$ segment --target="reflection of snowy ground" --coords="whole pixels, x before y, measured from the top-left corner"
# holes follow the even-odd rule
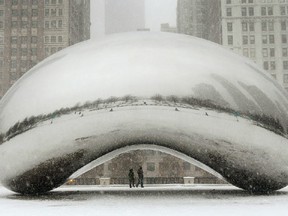
[[[153,215],[162,216],[179,215],[193,215],[197,216],[208,215],[227,215],[231,216],[238,215],[287,215],[288,209],[288,187],[269,195],[251,195],[248,193],[232,186],[188,186],[175,185],[171,186],[148,186],[143,189],[130,189],[125,186],[118,187],[68,186],[59,188],[48,194],[36,197],[18,195],[0,187],[0,198],[1,216],[6,216],[17,215],[26,216],[67,215],[72,216],[77,215],[81,216],[86,215],[91,215],[96,216],[101,215],[119,215],[132,216],[144,215],[148,216]]]

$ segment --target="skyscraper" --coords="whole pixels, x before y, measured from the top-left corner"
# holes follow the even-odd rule
[[[0,88],[1,98],[11,85],[33,66],[46,57],[64,48],[79,42],[90,38],[90,0],[34,0],[0,0]]]
[[[222,6],[222,18],[223,40],[223,45],[230,49],[251,59],[267,71],[282,85],[288,90],[288,15],[288,2],[283,0],[276,1],[274,0],[265,1],[261,0],[221,0]]]
[[[93,17],[94,21],[93,25],[95,30],[95,36],[101,36],[114,33],[119,33],[123,32],[136,31],[139,29],[145,29],[145,0],[116,0],[118,1],[112,0],[94,0],[92,4],[94,8],[95,14],[93,14],[94,18]]]
[[[220,0],[178,0],[177,7],[177,25],[178,33],[190,35],[209,40],[221,44],[221,4]]]

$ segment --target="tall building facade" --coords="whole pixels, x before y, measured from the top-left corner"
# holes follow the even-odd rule
[[[48,56],[64,48],[79,42],[90,38],[90,0],[4,0],[0,0],[0,88],[0,96],[2,97],[11,85],[33,66]]]
[[[190,35],[205,39],[221,44],[221,1],[219,0],[178,0],[177,5],[177,25],[178,33]]]
[[[92,4],[93,10],[96,14],[92,14],[94,22],[93,23],[94,32],[95,36],[102,36],[115,33],[128,32],[133,31],[137,31],[138,29],[145,30],[145,0],[93,0]]]
[[[277,80],[281,84],[288,90],[288,8],[288,0],[221,0],[223,39],[223,45],[232,50],[251,59],[261,66]]]

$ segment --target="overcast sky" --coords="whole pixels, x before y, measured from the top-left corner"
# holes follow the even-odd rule
[[[160,31],[160,24],[163,23],[168,23],[172,26],[176,26],[176,14],[177,0],[146,0],[146,9],[145,7],[146,15],[146,28],[150,28],[151,31]],[[103,21],[98,19],[98,15],[102,16],[100,15],[104,12],[100,9],[104,7],[103,2],[103,0],[95,0],[91,1],[91,24],[92,22],[91,31],[92,35],[91,36],[93,37],[100,34],[99,29],[94,28],[96,25],[99,26],[103,25]]]

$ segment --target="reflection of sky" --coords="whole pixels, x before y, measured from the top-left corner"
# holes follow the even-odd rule
[[[176,25],[176,10],[177,0],[146,0],[146,27],[151,29],[151,31],[160,31],[160,24],[163,23],[170,23],[171,27]],[[92,37],[96,36],[97,35],[99,36],[103,34],[103,32],[104,24],[102,19],[104,15],[103,13],[104,5],[104,0],[94,0],[92,1],[91,2],[91,22],[92,24],[91,29]]]

